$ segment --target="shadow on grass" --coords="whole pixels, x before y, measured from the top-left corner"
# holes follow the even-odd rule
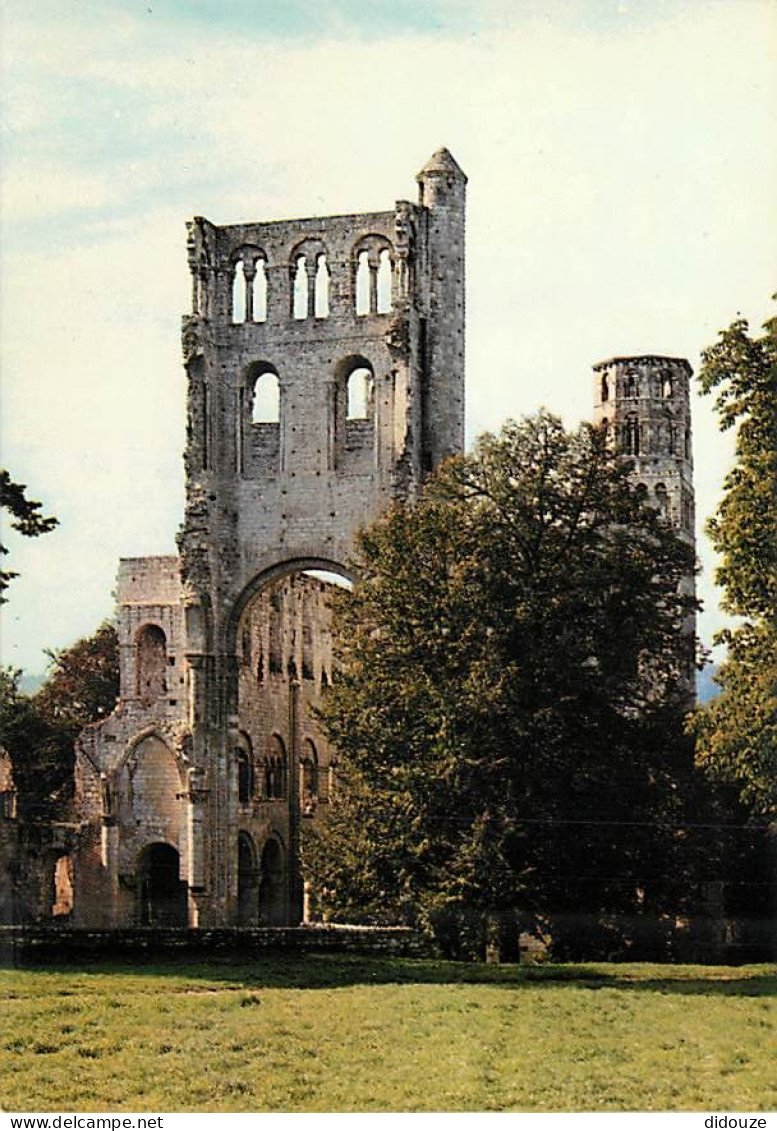
[[[181,980],[189,985],[172,985],[163,992],[178,993],[208,991],[198,983],[207,983],[210,989],[330,989],[370,985],[478,985],[520,990],[545,985],[589,990],[612,989],[620,991],[699,996],[710,995],[760,997],[777,996],[777,966],[769,965],[739,968],[634,964],[583,964],[491,965],[430,959],[395,958],[372,956],[265,952],[252,961],[243,956],[182,960],[171,957],[121,962],[105,959],[79,961],[27,963],[13,968],[48,974],[124,976]],[[0,968],[12,968],[11,963],[1,963]]]

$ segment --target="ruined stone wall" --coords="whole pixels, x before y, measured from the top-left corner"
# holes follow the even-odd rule
[[[185,656],[185,629],[179,561],[174,557],[124,559],[120,562],[116,589],[120,664],[120,697],[116,708],[109,717],[86,728],[78,742],[76,760],[76,804],[83,823],[73,867],[74,922],[93,925],[131,925],[137,918],[137,868],[143,850],[155,843],[170,844],[179,854],[182,879],[187,879],[191,861],[188,778],[194,769],[188,757],[188,666]]]
[[[199,217],[189,225],[189,261],[192,274],[192,312],[184,319],[183,344],[188,384],[187,509],[180,541],[187,607],[188,657],[194,673],[191,698],[193,760],[206,767],[207,893],[201,904],[209,923],[232,922],[240,905],[247,914],[246,877],[256,856],[284,851],[290,918],[301,915],[302,878],[298,873],[300,822],[315,805],[304,797],[304,751],[321,745],[307,720],[306,704],[318,693],[302,673],[304,646],[299,642],[291,674],[286,641],[282,672],[268,672],[263,688],[250,690],[241,658],[246,611],[263,588],[282,575],[316,568],[346,570],[356,531],[374,520],[394,500],[413,499],[426,472],[463,445],[465,177],[448,152],[441,149],[419,174],[419,204],[399,201],[391,211],[218,227]],[[235,802],[242,746],[280,744],[291,734],[285,808],[279,798],[255,799],[260,811],[252,817]],[[353,385],[366,381],[362,407],[354,408]],[[260,885],[271,864],[254,861]],[[304,635],[301,623],[287,631]]]
[[[132,558],[120,564],[117,599],[121,673],[120,703],[110,717],[85,730],[78,745],[77,782],[83,829],[74,874],[77,922],[116,925],[167,920],[185,886],[189,925],[298,921],[303,909],[299,847],[301,822],[324,818],[333,761],[312,712],[331,676],[331,635],[324,583],[304,572],[316,568],[345,574],[355,534],[397,500],[413,499],[426,472],[464,445],[464,217],[466,177],[446,150],[439,150],[419,174],[419,203],[400,201],[390,211],[218,226],[198,217],[188,227],[193,302],[182,335],[187,381],[186,513],[179,541],[181,558]]]

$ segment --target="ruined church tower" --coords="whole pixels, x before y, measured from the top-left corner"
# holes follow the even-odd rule
[[[686,359],[651,355],[613,358],[594,365],[594,401],[595,423],[608,423],[621,452],[634,460],[634,481],[643,484],[649,498],[667,517],[689,543],[694,544],[694,501],[690,390],[691,367]]]
[[[218,226],[198,216],[187,227],[193,301],[181,332],[187,381],[186,510],[179,538],[180,558],[126,559],[119,566],[117,621],[122,659],[121,695],[115,713],[81,735],[78,756],[78,797],[88,825],[76,865],[74,921],[94,926],[275,925],[300,921],[304,899],[298,849],[304,822],[323,820],[336,776],[334,757],[311,711],[330,680],[332,647],[327,592],[333,580],[347,581],[354,535],[395,501],[415,498],[426,474],[464,446],[464,253],[466,177],[448,151],[441,148],[418,174],[418,203],[400,201],[384,212]]]
[[[613,357],[594,365],[594,421],[607,424],[618,450],[633,463],[632,480],[645,489],[647,498],[666,518],[689,545],[695,549],[695,514],[690,393],[691,366],[686,359],[656,355]],[[687,677],[689,696],[693,698],[696,614],[690,614],[683,637],[688,642]],[[689,575],[683,582],[684,591],[691,596],[695,596],[695,578]]]

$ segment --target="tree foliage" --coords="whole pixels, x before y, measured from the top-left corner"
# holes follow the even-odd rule
[[[329,914],[415,922],[478,946],[485,921],[521,908],[525,927],[537,926],[551,915],[586,913],[601,922],[613,911],[638,912],[659,902],[677,852],[678,772],[691,761],[679,721],[688,701],[687,664],[677,653],[681,625],[691,600],[682,594],[679,580],[693,569],[692,553],[630,484],[627,466],[613,454],[602,432],[586,426],[571,434],[546,413],[481,438],[474,455],[447,462],[413,508],[397,507],[359,538],[353,593],[336,597],[338,676],[323,705],[322,722],[339,755],[338,789],[324,832],[306,846],[306,864]]]
[[[11,517],[11,527],[23,535],[29,537],[35,537],[48,532],[58,525],[58,520],[53,517],[44,517],[41,513],[41,502],[27,499],[25,485],[14,482],[6,469],[0,471],[0,511],[6,511]],[[15,571],[0,570],[0,604],[5,603],[7,599],[4,594],[11,580],[18,575]],[[4,556],[9,552],[4,545],[0,545],[0,556]]]
[[[113,709],[119,688],[118,641],[114,627],[106,622],[91,636],[64,650],[49,653],[51,667],[46,681],[34,696],[26,696],[19,691],[20,672],[8,668],[0,670],[0,743],[11,755],[19,798],[19,815],[48,819],[65,815],[72,792],[75,739],[84,726],[105,716]]]
[[[697,760],[716,781],[736,785],[747,808],[756,819],[777,819],[777,318],[766,322],[764,335],[751,338],[747,321],[738,318],[704,354],[700,382],[704,393],[715,391],[721,430],[737,427],[735,464],[725,479],[723,499],[706,529],[721,559],[715,578],[723,588],[723,608],[747,620],[737,628],[721,632],[715,640],[728,644],[728,656],[714,676],[723,693],[696,713]]]

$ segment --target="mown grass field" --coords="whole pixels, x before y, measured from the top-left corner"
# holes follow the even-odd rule
[[[389,960],[321,955],[263,958],[256,962],[0,970],[0,1106],[8,1111],[400,1111],[773,1110],[777,1105],[777,1074],[774,1069],[777,967],[740,968],[627,965],[492,967],[421,960]]]

